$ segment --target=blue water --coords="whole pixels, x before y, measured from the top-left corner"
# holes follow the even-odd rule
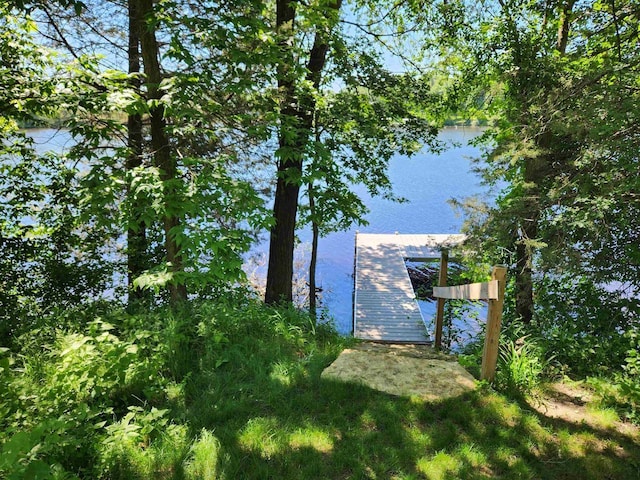
[[[73,146],[75,143],[69,132],[61,129],[36,128],[34,129],[30,129],[25,132],[28,137],[32,139],[35,150],[38,154],[43,154],[49,151],[60,153],[64,152]]]

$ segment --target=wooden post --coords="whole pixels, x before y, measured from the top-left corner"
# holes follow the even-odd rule
[[[440,351],[442,344],[442,335],[444,316],[445,298],[437,298],[437,306],[435,330],[435,348]],[[448,254],[448,250],[442,250],[441,255],[440,265],[438,286],[443,287],[447,285]]]
[[[486,334],[485,339],[482,359],[481,374],[481,379],[491,382],[494,380],[497,362],[499,343],[499,339],[501,324],[506,281],[506,267],[502,266],[494,266],[491,275],[491,280],[498,280],[498,299],[489,301],[487,316]]]

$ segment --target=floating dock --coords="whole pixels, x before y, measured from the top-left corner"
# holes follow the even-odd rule
[[[354,289],[353,332],[356,338],[372,341],[391,343],[427,344],[431,343],[406,267],[405,260],[426,261],[440,258],[440,250],[461,243],[465,237],[459,234],[370,234],[356,233]]]

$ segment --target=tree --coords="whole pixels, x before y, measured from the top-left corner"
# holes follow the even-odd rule
[[[508,184],[484,223],[484,238],[515,254],[516,315],[528,324],[535,318],[534,287],[536,272],[560,275],[586,276],[596,283],[637,282],[637,274],[627,267],[637,253],[626,233],[638,227],[626,214],[628,207],[623,207],[635,187],[624,172],[637,169],[637,154],[629,153],[636,143],[637,126],[632,119],[636,118],[638,53],[638,7],[632,2],[596,1],[578,4],[570,0],[540,4],[515,1],[500,1],[489,16],[468,18],[466,24],[475,28],[472,42],[466,44],[476,61],[469,62],[468,70],[480,72],[478,77],[498,81],[503,85],[502,98],[495,101],[505,119],[491,138],[496,144],[488,156],[489,168],[486,172],[491,180],[507,180]]]
[[[271,231],[266,303],[291,302],[291,284],[295,227],[301,185],[307,185],[307,194],[314,210],[310,217],[316,238],[320,230],[329,231],[360,221],[363,211],[362,203],[350,190],[349,183],[364,183],[372,194],[381,194],[393,197],[386,173],[386,166],[391,156],[398,152],[410,154],[418,150],[421,142],[434,143],[436,130],[429,110],[435,101],[425,91],[425,84],[416,80],[417,74],[393,75],[384,66],[379,48],[391,49],[384,39],[388,36],[375,30],[374,25],[398,28],[390,36],[399,36],[408,15],[398,4],[371,7],[370,13],[381,18],[365,24],[367,28],[355,22],[340,20],[341,2],[319,2],[302,7],[296,3],[278,2],[276,29],[279,35],[280,54],[277,72],[280,99],[279,148],[277,152],[278,171],[273,224]],[[333,82],[343,85],[340,92],[330,92],[325,88]],[[354,25],[359,25],[376,47],[364,39],[362,31],[352,32]],[[310,31],[295,32],[296,25],[310,25]],[[313,38],[313,42],[304,43],[305,33]],[[321,132],[314,142],[314,131]]]
[[[296,9],[301,6],[290,0],[276,0],[276,22],[275,26],[280,52],[277,66],[280,124],[278,128],[277,177],[274,206],[274,222],[270,232],[269,262],[265,298],[266,303],[292,302],[293,255],[295,239],[295,227],[301,178],[305,153],[312,131],[316,103],[314,95],[320,85],[329,47],[329,36],[337,21],[342,0],[321,1],[314,12],[316,21],[312,47],[303,58],[307,58],[304,80],[299,75],[296,57],[300,52],[296,46]]]
[[[180,216],[173,212],[175,207],[171,203],[178,201],[175,185],[177,177],[177,164],[171,150],[165,117],[165,108],[161,101],[162,97],[161,86],[162,78],[159,61],[160,54],[155,31],[155,22],[152,0],[139,0],[140,15],[143,20],[140,36],[141,53],[143,58],[147,92],[150,105],[149,109],[151,128],[151,145],[153,152],[155,166],[159,171],[164,190],[163,194],[165,201],[163,223],[166,259],[173,277],[169,283],[169,290],[172,303],[177,303],[187,299],[187,291],[184,282],[177,277],[183,272],[183,257],[176,237],[180,228]]]
[[[139,299],[143,298],[143,290],[134,287],[134,282],[146,269],[148,245],[145,221],[132,221],[127,230],[127,280],[130,296]],[[127,9],[128,25],[127,32],[128,40],[127,51],[128,73],[131,77],[131,87],[137,95],[140,95],[141,82],[139,76],[141,72],[140,59],[141,61],[140,43],[142,24],[140,8],[136,0],[127,0]],[[126,163],[126,171],[131,172],[143,165],[142,159],[144,143],[143,132],[143,120],[140,112],[132,112],[127,115],[127,144],[129,151]],[[127,188],[129,192],[133,189],[130,181]],[[131,205],[133,210],[139,210],[140,206]],[[134,214],[130,215],[135,218]]]
[[[186,284],[190,283],[199,295],[241,279],[241,254],[248,249],[256,229],[263,225],[265,215],[261,200],[238,165],[254,153],[255,145],[265,137],[265,130],[256,119],[256,107],[264,93],[253,94],[259,85],[260,51],[256,49],[256,36],[262,25],[256,12],[254,2],[238,3],[224,8],[167,1],[149,12],[149,4],[144,5],[146,17],[140,12],[141,2],[114,3],[107,18],[101,16],[103,4],[90,4],[82,17],[53,11],[44,17],[51,26],[50,38],[80,59],[103,48],[114,49],[114,54],[86,75],[85,82],[97,89],[96,81],[108,72],[121,80],[109,89],[99,89],[96,98],[104,97],[102,103],[89,102],[94,114],[101,117],[99,122],[87,121],[86,115],[76,112],[68,124],[80,142],[70,152],[76,160],[86,165],[89,173],[83,177],[85,219],[119,228],[128,233],[127,270],[130,285],[156,289],[167,286],[174,301],[185,297]],[[119,29],[129,33],[129,47],[112,39],[104,44],[105,33]],[[116,120],[104,121],[115,113],[128,115],[127,130]],[[142,43],[144,73],[136,73],[140,68],[138,43]],[[97,139],[118,144],[124,138],[123,146],[110,149]],[[77,37],[72,32],[89,30],[91,35]],[[237,64],[243,64],[247,70],[244,74]],[[104,125],[110,125],[112,129],[108,135]],[[214,28],[214,24],[224,24],[225,28]],[[145,25],[136,31],[136,22]],[[95,135],[99,125],[102,133]]]

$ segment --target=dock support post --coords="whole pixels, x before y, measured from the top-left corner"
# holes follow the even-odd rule
[[[498,280],[498,299],[493,300],[489,300],[487,316],[486,334],[485,339],[482,359],[481,374],[481,379],[492,382],[495,377],[499,345],[499,340],[506,283],[506,267],[502,266],[494,266],[492,270],[491,280]]]
[[[445,298],[437,298],[437,307],[435,329],[435,348],[440,351],[442,344],[442,336],[444,316]],[[441,253],[438,286],[442,287],[447,286],[448,254],[448,251],[444,248]]]

